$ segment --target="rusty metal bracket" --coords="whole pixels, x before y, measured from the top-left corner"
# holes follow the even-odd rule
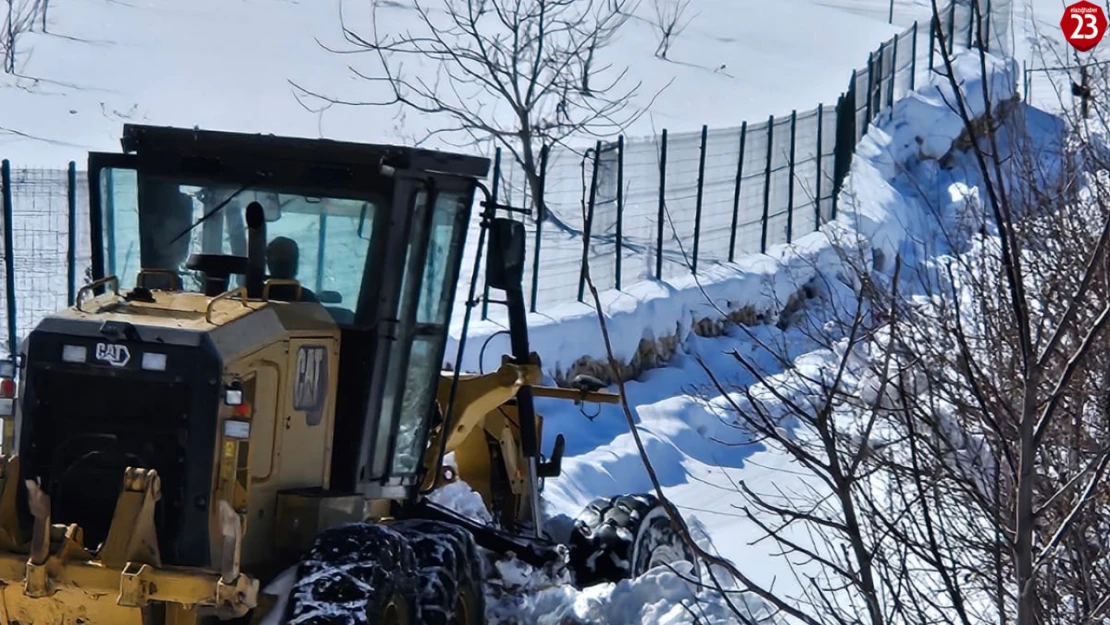
[[[23,547],[24,537],[19,525],[17,510],[18,480],[19,474],[19,462],[17,454],[9,457],[0,455],[0,551],[14,552]]]

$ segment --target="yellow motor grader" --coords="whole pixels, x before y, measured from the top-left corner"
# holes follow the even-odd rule
[[[493,204],[481,182],[490,168],[485,158],[411,148],[134,125],[126,125],[120,153],[89,154],[92,277],[73,307],[44,318],[24,341],[15,426],[0,463],[0,625],[175,625],[216,622],[315,624],[484,623],[484,554],[510,554],[536,566],[568,566],[579,586],[620,579],[693,558],[656,500],[647,494],[602,498],[588,505],[561,542],[545,531],[539,503],[541,481],[559,475],[565,440],[556,436],[548,459],[541,455],[543,419],[534,413],[533,397],[546,396],[581,402],[614,402],[596,380],[581,379],[570,388],[542,387],[537,354],[530,352],[521,285],[525,236],[510,207]],[[487,284],[505,293],[512,348],[496,371],[484,375],[442,370],[463,261],[464,244],[474,203],[482,207],[475,275],[485,246]],[[432,502],[429,492],[461,478],[479,493],[495,521],[482,524]],[[265,590],[284,571],[294,581],[284,600]],[[457,359],[462,355],[476,284],[472,278]]]

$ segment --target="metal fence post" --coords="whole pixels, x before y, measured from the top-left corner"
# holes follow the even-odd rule
[[[661,147],[659,167],[660,179],[659,183],[658,202],[657,242],[656,259],[656,278],[662,280],[663,236],[666,204],[665,199],[666,178],[667,146],[668,132],[663,128],[661,136]]]
[[[983,47],[985,52],[990,52],[992,39],[991,32],[992,22],[991,24],[992,14],[991,0],[986,0],[986,22],[983,27],[984,35]]]
[[[599,139],[594,146],[594,158],[586,213],[583,230],[583,247],[577,298],[579,302],[583,302],[585,290],[591,233],[596,201],[598,172],[601,153],[602,144]]]
[[[495,155],[493,167],[493,175],[491,195],[491,200],[495,205],[498,201],[499,189],[501,177],[501,164],[502,152],[499,146],[495,151]],[[483,278],[483,297],[481,313],[481,320],[488,320],[489,292],[490,288]]]
[[[814,227],[815,231],[819,229],[821,225],[821,199],[823,147],[823,104],[819,104],[817,109],[816,150],[817,157],[816,161],[815,204],[815,222]]]
[[[728,262],[734,262],[738,223],[739,209],[741,195],[741,187],[745,154],[745,146],[747,127],[747,122],[742,122],[739,147],[739,155],[736,173],[733,198],[732,215],[728,256]]]
[[[844,180],[849,173],[856,142],[856,120],[857,116],[856,99],[856,74],[853,72],[848,91],[839,98],[837,107],[834,152],[833,193],[833,200],[831,218],[835,220],[839,196]]]
[[[693,251],[691,271],[696,274],[699,254],[701,222],[702,218],[703,202],[708,126],[703,124],[701,132],[699,164],[696,197]]]
[[[874,103],[869,112],[868,119],[869,123],[882,111],[883,105],[883,90],[882,88],[884,76],[884,52],[888,42],[883,42],[879,47],[878,52],[875,56],[875,61],[871,84],[869,91],[869,96]]]
[[[533,274],[532,279],[530,309],[533,313],[537,311],[538,284],[540,272],[540,265],[543,222],[539,217],[546,214],[546,184],[549,153],[549,146],[545,145],[541,147],[540,161],[539,198],[533,200],[539,202],[542,209],[537,211],[533,264]]]
[[[937,16],[934,15],[930,20],[929,37],[929,62],[928,67],[931,72],[934,67],[934,59],[936,39],[936,27],[938,20]]]
[[[2,187],[3,232],[7,326],[10,355],[13,364],[17,362],[18,355],[17,340],[17,322],[16,317],[17,311],[14,272],[14,246],[13,223],[14,208],[13,203],[10,162],[5,158],[0,164],[0,187]]]
[[[952,47],[952,51],[954,51],[955,31],[955,18],[956,0],[950,0],[948,22],[949,20],[949,31],[947,39]],[[950,51],[947,51],[942,49],[942,51],[947,57]]]
[[[909,84],[909,91],[914,91],[916,87],[916,63],[918,30],[918,22],[915,20],[912,27],[911,58],[911,62]]]
[[[796,127],[797,115],[796,110],[792,110],[790,121],[790,145],[789,152],[790,156],[789,163],[789,182],[787,192],[787,213],[786,236],[786,242],[791,243],[792,239],[794,200],[795,166],[796,142]]]
[[[67,178],[67,291],[67,306],[73,306],[75,302],[76,284],[77,279],[76,272],[76,246],[77,210],[76,187],[77,182],[76,169],[76,164],[73,160],[68,163]]]
[[[1027,62],[1024,60],[1022,61],[1023,67],[1022,77],[1023,79],[1023,100],[1028,103],[1030,91],[1030,74],[1027,66]]]
[[[622,286],[622,279],[623,233],[624,186],[623,177],[625,139],[622,134],[618,137],[617,176],[617,185],[616,202],[617,206],[616,227],[615,285],[615,289],[619,291]]]
[[[868,75],[867,79],[866,108],[866,123],[869,124],[872,117],[873,107],[873,98],[874,78],[875,74],[874,67],[874,52],[868,54],[867,69]]]
[[[977,29],[976,20],[981,18],[977,9],[979,3],[974,0],[972,1],[969,6],[968,38],[968,42],[967,46],[969,49],[975,47],[975,34]]]
[[[761,230],[761,243],[760,252],[765,254],[767,246],[770,198],[773,148],[774,142],[774,125],[775,119],[773,115],[769,117],[767,137],[768,145],[766,155],[765,173],[764,196]]]
[[[890,78],[887,91],[887,100],[884,109],[893,105],[895,94],[895,86],[898,69],[897,57],[899,37],[897,36],[893,39],[892,56],[892,60],[890,70]]]

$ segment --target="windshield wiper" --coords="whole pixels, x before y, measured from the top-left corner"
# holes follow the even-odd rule
[[[249,189],[254,183],[247,183],[233,194],[204,215],[188,228],[183,231],[173,238],[169,243],[171,245],[213,216],[226,206],[239,195]]]

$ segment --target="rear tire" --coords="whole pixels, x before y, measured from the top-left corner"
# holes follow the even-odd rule
[[[455,525],[431,520],[412,519],[398,522],[391,527],[403,534],[412,547],[416,560],[416,572],[417,586],[415,595],[419,622],[428,625],[478,625],[485,622],[485,598],[481,562],[475,541],[469,532]]]
[[[659,500],[649,493],[597,499],[590,503],[575,520],[570,539],[570,566],[578,586],[582,588],[604,582],[614,583],[639,576],[651,569],[662,566],[672,567],[681,562],[689,562],[693,567],[690,575],[697,581],[699,577],[698,557],[688,546],[682,536],[687,530],[684,523],[677,529]]]
[[[404,535],[386,526],[366,523],[355,523],[326,530],[317,536],[312,547],[298,566],[297,579],[290,594],[286,615],[286,625],[414,625],[418,622],[413,594],[415,563],[414,554]]]

